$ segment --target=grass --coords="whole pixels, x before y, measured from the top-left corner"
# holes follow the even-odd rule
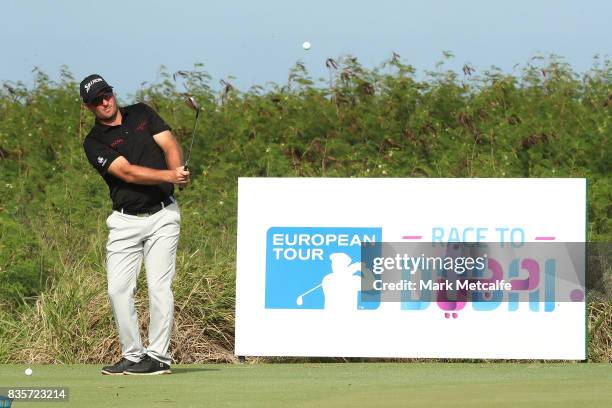
[[[610,386],[612,379],[612,364],[582,364],[578,363],[540,364],[486,363],[481,364],[449,363],[415,363],[409,364],[387,363],[322,363],[318,364],[177,365],[173,367],[174,375],[145,377],[121,376],[103,376],[99,374],[100,365],[49,365],[33,366],[34,373],[30,378],[24,375],[25,365],[0,365],[1,386],[31,387],[40,386],[65,386],[70,388],[70,407],[112,407],[116,406],[143,407],[220,407],[306,407],[375,406],[498,407],[528,406],[533,407],[602,407],[612,405]],[[20,407],[41,407],[40,403],[19,403]]]

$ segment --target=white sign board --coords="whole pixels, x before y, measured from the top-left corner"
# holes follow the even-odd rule
[[[352,178],[240,178],[238,193],[238,229],[236,295],[236,331],[235,354],[242,356],[302,356],[518,359],[586,359],[585,304],[580,296],[572,302],[548,302],[546,308],[539,297],[516,304],[503,303],[485,309],[469,302],[459,308],[449,309],[434,301],[416,305],[406,302],[365,302],[357,295],[353,271],[359,269],[361,242],[431,242],[437,240],[471,242],[584,242],[586,230],[586,179],[414,179]]]

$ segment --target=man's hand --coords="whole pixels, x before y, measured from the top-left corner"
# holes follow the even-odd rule
[[[169,181],[174,184],[183,185],[187,184],[189,181],[189,171],[184,169],[184,166],[180,166],[171,171],[171,177]]]

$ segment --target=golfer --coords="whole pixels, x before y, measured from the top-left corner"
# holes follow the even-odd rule
[[[109,231],[106,260],[108,291],[120,340],[123,359],[114,365],[103,367],[102,375],[142,375],[169,374],[171,360],[168,351],[173,323],[174,301],[171,286],[175,272],[175,262],[180,230],[180,210],[173,196],[174,184],[183,185],[189,181],[189,172],[184,170],[181,150],[169,127],[153,109],[142,103],[119,108],[111,86],[99,75],[90,75],[80,83],[80,92],[84,105],[95,115],[95,124],[85,139],[83,145],[88,160],[103,178],[109,188],[114,212],[105,220]],[[137,278],[144,258],[148,288],[150,319],[148,337],[148,347],[144,348],[140,338],[138,320],[134,302]]]

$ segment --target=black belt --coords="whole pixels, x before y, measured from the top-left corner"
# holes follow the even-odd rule
[[[163,201],[156,205],[151,207],[137,210],[122,208],[117,211],[122,212],[120,213],[136,216],[149,216],[154,214],[158,212],[167,206],[175,202],[174,198],[170,196]]]

